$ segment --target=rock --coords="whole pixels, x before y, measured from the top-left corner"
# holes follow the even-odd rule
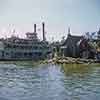
[[[64,64],[65,63],[65,64],[84,64],[87,63],[87,64],[91,64],[91,63],[97,63],[98,61],[95,59],[72,58],[72,57],[57,57],[57,58],[53,58],[53,59],[47,60],[47,63],[58,63],[58,64]],[[45,63],[46,63],[46,62]]]

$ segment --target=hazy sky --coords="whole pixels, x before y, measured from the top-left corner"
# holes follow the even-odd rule
[[[100,0],[0,0],[0,37],[5,36],[9,36],[13,33],[11,33],[11,29],[15,29],[17,33],[15,34],[17,35],[21,36],[19,37],[25,36],[25,32],[34,30],[33,29],[33,24],[36,23],[38,28],[41,28],[41,22],[44,21],[46,25],[46,30],[47,34],[46,35],[49,40],[51,40],[52,36],[57,40],[62,39],[60,38],[64,35],[67,36],[67,29],[70,25],[72,34],[78,34],[78,35],[88,31],[96,31],[100,25]],[[42,33],[38,31],[40,39],[42,37]]]

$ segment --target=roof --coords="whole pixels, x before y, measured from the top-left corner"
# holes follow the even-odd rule
[[[63,45],[67,45],[68,41],[71,41],[72,44],[77,44],[78,40],[79,42],[81,38],[82,40],[83,36],[77,36],[71,35],[69,34],[67,38],[63,44]]]

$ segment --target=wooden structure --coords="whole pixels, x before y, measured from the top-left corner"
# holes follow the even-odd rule
[[[83,58],[87,58],[85,59],[90,58],[94,58],[96,50],[95,52],[95,50],[89,43],[89,41],[82,36],[74,36],[70,34],[70,27],[68,30],[68,36],[64,43],[62,44],[61,48],[62,52],[62,56],[68,57],[79,58],[77,57]]]
[[[84,37],[80,36],[74,36],[70,34],[68,34],[68,36],[64,43],[63,42],[62,48],[64,55],[64,56],[71,57],[80,57],[80,50],[78,44],[78,42]]]

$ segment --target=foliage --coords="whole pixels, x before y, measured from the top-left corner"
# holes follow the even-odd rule
[[[97,33],[97,47],[100,48],[100,28],[99,31]]]

